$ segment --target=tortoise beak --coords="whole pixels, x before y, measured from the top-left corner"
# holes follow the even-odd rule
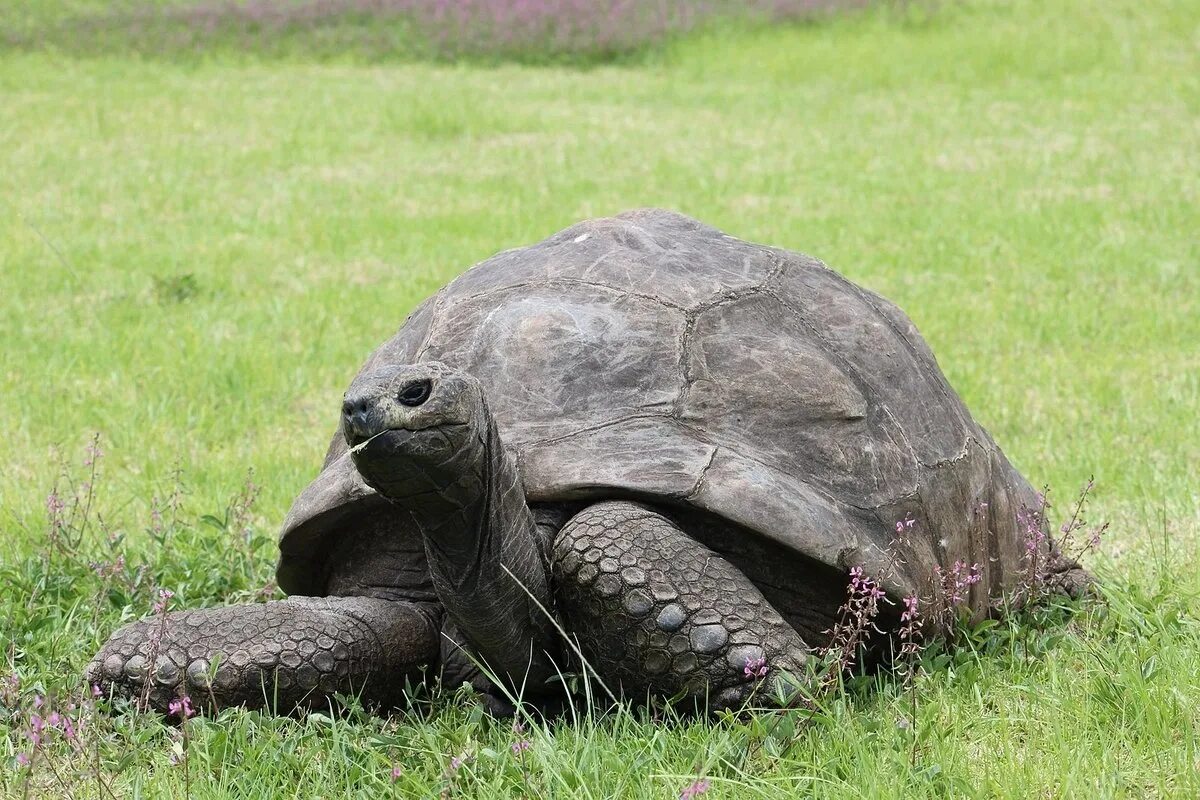
[[[386,417],[373,398],[346,398],[342,410],[342,419],[343,433],[349,446],[353,447],[388,429]]]

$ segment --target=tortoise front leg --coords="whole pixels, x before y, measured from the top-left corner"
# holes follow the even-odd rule
[[[688,535],[662,514],[634,502],[612,501],[592,505],[575,515],[563,528],[554,543],[552,568],[560,607],[583,652],[603,680],[619,682],[624,692],[643,696],[648,690],[670,696],[682,694],[715,708],[737,708],[750,700],[769,705],[794,690],[790,679],[801,680],[808,649],[805,642],[745,575],[729,562]]]
[[[298,707],[322,706],[333,692],[359,695],[365,703],[391,706],[401,702],[406,679],[421,680],[424,668],[438,662],[440,611],[433,606],[364,597],[295,597],[267,603],[177,612],[132,623],[115,632],[86,668],[87,681],[119,696],[147,697],[150,706],[165,713],[170,701],[187,693],[197,706],[222,708],[227,706],[270,707],[286,712]]]

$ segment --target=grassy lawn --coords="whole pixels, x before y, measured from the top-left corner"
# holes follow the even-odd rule
[[[272,59],[226,53],[181,59],[0,50],[0,675],[19,674],[20,692],[0,686],[0,796],[146,797],[617,796],[672,798],[696,778],[709,780],[708,797],[1197,797],[1200,793],[1200,3],[1163,0],[972,0],[926,15],[869,12],[808,25],[694,34],[639,62],[585,69]],[[898,303],[916,322],[967,405],[1030,479],[1053,487],[1057,513],[1094,473],[1093,519],[1113,524],[1095,568],[1106,600],[1044,630],[1004,624],[977,633],[954,655],[930,654],[911,694],[893,680],[859,681],[801,725],[795,717],[679,722],[620,712],[532,730],[523,756],[512,755],[513,733],[461,698],[439,697],[411,716],[277,719],[235,710],[188,725],[187,764],[171,765],[179,732],[145,716],[89,717],[81,752],[52,735],[31,769],[17,768],[35,692],[64,712],[83,665],[118,623],[147,614],[160,586],[174,590],[176,605],[215,605],[269,594],[276,528],[293,497],[317,471],[348,379],[413,306],[461,270],[498,250],[532,242],[579,219],[646,205],[674,207],[742,237],[806,251]],[[48,526],[45,499],[54,487],[68,500],[92,471],[81,462],[95,432],[102,437],[90,522]],[[252,469],[255,502],[237,500]]]

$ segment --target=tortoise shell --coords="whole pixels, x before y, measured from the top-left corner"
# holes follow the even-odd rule
[[[515,453],[529,503],[626,497],[691,507],[734,522],[730,535],[761,535],[834,568],[858,567],[887,574],[885,586],[895,596],[911,593],[956,560],[979,564],[983,578],[970,600],[979,609],[1018,578],[1024,553],[1015,511],[1036,503],[1036,494],[967,411],[909,318],[894,305],[805,255],[743,241],[678,213],[650,208],[577,224],[531,246],[502,252],[463,273],[416,309],[396,334],[369,357],[363,372],[391,364],[439,361],[479,378],[505,446]],[[359,477],[337,432],[320,475],[296,500],[282,528],[279,585],[290,593],[321,593],[316,567],[328,539],[368,516],[387,518],[387,506]],[[916,519],[899,563],[892,554],[897,522]]]

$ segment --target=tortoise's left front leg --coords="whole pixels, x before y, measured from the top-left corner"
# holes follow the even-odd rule
[[[424,668],[438,662],[440,610],[430,605],[365,597],[293,597],[275,602],[176,612],[131,623],[115,633],[87,666],[86,679],[108,693],[147,700],[150,707],[165,712],[173,699],[186,693],[198,707],[271,707],[281,711],[324,705],[334,692],[360,695],[365,702],[389,707],[401,702],[406,680],[421,681]]]

